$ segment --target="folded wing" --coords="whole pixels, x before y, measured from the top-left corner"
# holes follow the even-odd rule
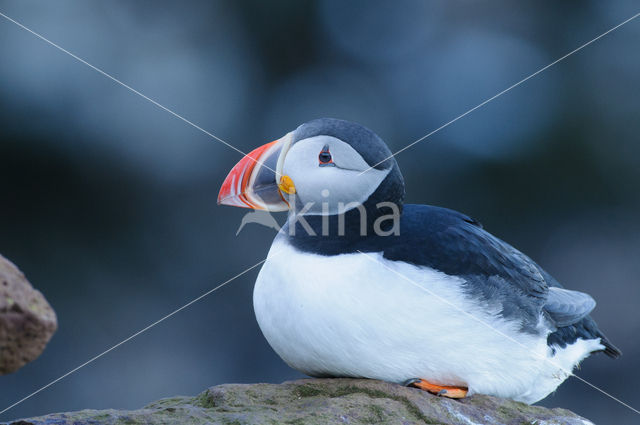
[[[549,287],[548,294],[546,302],[543,308],[555,323],[557,327],[563,327],[571,325],[578,322],[587,316],[595,308],[596,304],[595,300],[589,295],[585,293],[556,287]]]

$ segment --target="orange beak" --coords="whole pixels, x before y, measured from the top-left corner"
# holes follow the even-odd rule
[[[242,158],[231,170],[222,185],[217,200],[218,204],[270,211],[285,211],[289,209],[289,204],[285,198],[286,194],[296,193],[290,177],[281,175],[280,170],[292,138],[288,135],[282,138],[259,147]]]

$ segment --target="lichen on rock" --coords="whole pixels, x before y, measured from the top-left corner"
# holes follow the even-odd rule
[[[112,410],[85,410],[77,412],[60,413],[12,422],[13,425],[43,425],[47,424],[66,425],[82,423],[113,425],[160,424],[214,424],[239,425],[286,424],[295,425],[318,424],[375,424],[506,425],[588,425],[592,423],[565,409],[550,409],[483,395],[475,395],[462,400],[456,400],[438,397],[420,390],[380,381],[360,379],[304,379],[280,384],[226,384],[213,387],[194,397],[176,397],[157,401],[141,409],[132,411]]]

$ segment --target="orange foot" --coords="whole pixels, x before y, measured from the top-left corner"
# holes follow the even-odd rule
[[[412,379],[406,382],[404,386],[409,386],[417,388],[439,396],[458,399],[466,397],[468,391],[467,387],[448,386],[444,386],[433,384],[423,379],[415,378],[417,379]]]

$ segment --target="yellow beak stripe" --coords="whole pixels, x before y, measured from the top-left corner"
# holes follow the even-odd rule
[[[288,194],[295,194],[296,190],[294,184],[292,180],[289,176],[285,175],[280,179],[280,182],[278,186],[280,190]]]

